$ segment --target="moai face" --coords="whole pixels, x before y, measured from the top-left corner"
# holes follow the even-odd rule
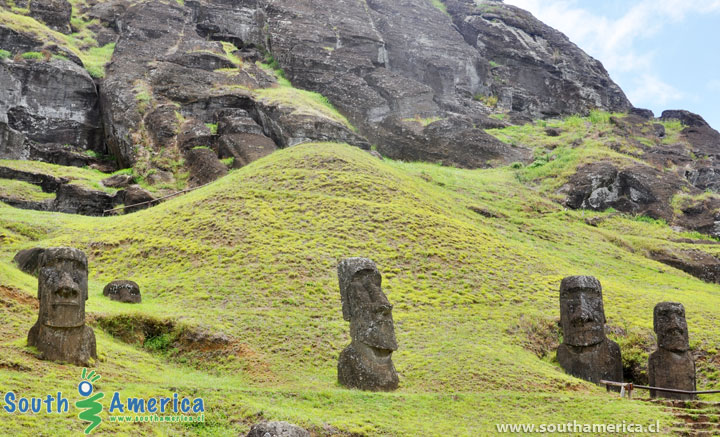
[[[39,261],[38,290],[40,305],[39,321],[48,327],[62,328],[77,327],[85,324],[85,302],[88,298],[88,271],[86,255],[81,251],[71,248],[49,248],[44,251]]]
[[[574,346],[587,346],[599,343],[605,339],[604,326],[606,321],[604,313],[601,285],[598,280],[590,276],[572,276],[563,278],[560,289],[561,324],[565,343]]]
[[[343,303],[343,314],[345,319],[351,321],[351,336],[354,340],[371,347],[377,355],[389,354],[398,348],[395,336],[392,315],[392,306],[382,290],[381,285],[381,276],[374,263],[368,259],[358,258],[350,258],[341,262],[339,269],[340,286]]]
[[[663,302],[656,305],[654,309],[654,330],[657,335],[658,346],[669,351],[682,352],[689,350],[689,340],[687,323],[686,323],[684,306],[679,303]]]

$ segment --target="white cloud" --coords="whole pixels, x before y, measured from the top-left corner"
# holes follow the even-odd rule
[[[682,100],[686,98],[684,93],[670,85],[664,82],[658,77],[651,74],[644,74],[635,81],[635,87],[629,93],[628,97],[634,102],[643,102],[655,106],[666,106],[668,103]]]

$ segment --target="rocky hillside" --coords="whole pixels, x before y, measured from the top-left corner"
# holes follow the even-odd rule
[[[190,151],[198,146],[211,148],[217,158],[233,158],[235,168],[274,150],[310,140],[335,140],[367,148],[373,143],[381,153],[393,158],[439,162],[464,167],[483,167],[529,159],[528,149],[508,147],[486,134],[481,128],[503,125],[500,115],[516,121],[586,112],[591,109],[622,111],[632,106],[600,65],[559,33],[539,22],[526,12],[499,2],[361,1],[317,2],[214,1],[154,2],[56,0],[6,3],[0,15],[0,48],[4,49],[2,103],[0,157],[47,160],[64,165],[55,155],[68,155],[68,150],[48,152],[49,144],[62,145],[77,152],[89,151],[110,156],[122,168],[131,166],[151,184],[173,184],[188,169],[210,174],[195,177],[197,185],[222,173],[219,162],[206,151]],[[323,97],[295,89],[321,93]]]

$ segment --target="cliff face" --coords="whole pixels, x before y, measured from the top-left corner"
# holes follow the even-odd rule
[[[511,149],[494,141],[476,128],[495,126],[498,122],[487,117],[492,113],[507,112],[516,120],[586,112],[591,109],[625,111],[631,106],[621,90],[610,79],[600,63],[585,54],[560,33],[546,26],[524,11],[498,2],[445,1],[446,13],[425,0],[382,0],[321,2],[281,0],[257,4],[265,26],[266,44],[295,85],[321,92],[355,123],[383,154],[399,159],[436,161],[458,166],[480,167],[526,159],[528,155],[524,149]],[[428,126],[422,120],[443,120]]]
[[[521,147],[509,147],[486,134],[481,128],[505,124],[488,116],[494,113],[509,113],[512,120],[586,112],[592,108],[622,111],[631,106],[598,62],[586,55],[558,32],[540,23],[525,11],[497,2],[446,1],[443,5],[425,0],[344,0],[329,2],[314,0],[187,1],[182,6],[175,2],[132,2],[113,0],[88,2],[75,13],[89,21],[94,38],[103,43],[117,42],[106,76],[99,81],[101,112],[88,77],[80,80],[60,74],[54,83],[43,83],[24,76],[17,79],[42,93],[61,88],[86,100],[78,104],[71,100],[65,105],[88,113],[69,117],[82,127],[74,139],[61,135],[61,140],[84,149],[106,148],[122,167],[140,164],[168,178],[174,164],[185,156],[184,144],[206,145],[223,157],[253,155],[240,149],[220,153],[220,144],[229,144],[221,132],[207,132],[197,126],[218,124],[224,110],[242,110],[260,129],[232,134],[260,134],[280,148],[307,140],[343,140],[366,148],[372,142],[383,155],[405,160],[425,160],[465,167],[483,167],[529,159],[530,151]],[[358,130],[358,135],[331,117],[297,117],[297,99],[271,99],[254,91],[277,87],[275,74],[255,64],[271,55],[294,86],[323,94]],[[7,95],[0,110],[5,114],[20,113],[4,128],[45,144],[58,129],[67,131],[67,127],[45,122],[44,110],[28,111]],[[34,1],[25,13],[59,32],[72,32],[67,1]],[[47,35],[3,25],[3,48],[14,54],[47,47]],[[4,74],[29,67],[5,61]],[[97,139],[100,118],[104,129],[104,140]]]

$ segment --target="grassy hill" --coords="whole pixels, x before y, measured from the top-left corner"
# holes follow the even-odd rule
[[[243,168],[206,187],[153,208],[127,216],[99,218],[20,210],[0,205],[0,310],[3,320],[0,353],[0,390],[38,396],[55,389],[74,392],[80,370],[76,367],[38,361],[24,344],[27,331],[36,318],[36,279],[17,270],[10,260],[20,248],[68,245],[85,250],[90,262],[90,297],[87,308],[97,334],[101,391],[148,397],[173,393],[205,397],[208,422],[202,426],[103,423],[95,433],[238,435],[260,418],[288,420],[320,434],[415,435],[477,435],[495,430],[494,423],[623,423],[652,423],[659,418],[667,430],[673,419],[656,405],[622,400],[598,387],[565,375],[554,360],[559,312],[557,289],[563,275],[592,274],[602,281],[611,336],[620,342],[626,360],[644,360],[643,345],[651,344],[652,310],[656,302],[673,299],[686,306],[692,346],[713,361],[718,347],[720,289],[644,257],[646,251],[670,240],[698,235],[678,233],[661,223],[608,214],[566,210],[520,176],[526,169],[461,170],[426,164],[381,161],[349,145],[307,144],[283,150]],[[346,256],[366,256],[375,260],[383,274],[383,288],[393,304],[400,350],[393,355],[402,385],[396,393],[368,393],[341,388],[336,382],[337,355],[349,341],[349,326],[342,318],[335,266]],[[4,415],[3,428],[14,435],[61,434],[84,429],[76,417]],[[142,305],[114,303],[101,295],[104,284],[113,279],[133,279],[142,286]],[[700,363],[700,387],[717,387],[717,371]],[[583,220],[589,216],[608,216],[597,228]]]

